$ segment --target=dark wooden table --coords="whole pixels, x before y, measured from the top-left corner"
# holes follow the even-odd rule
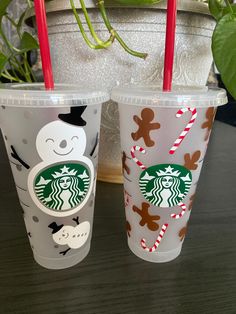
[[[140,260],[129,251],[126,241],[122,186],[98,182],[95,214],[95,218],[91,252],[85,260],[73,268],[57,271],[46,270],[34,262],[24,227],[21,211],[16,194],[13,181],[2,142],[0,153],[0,271],[0,314],[16,313],[21,314],[69,314],[73,313],[82,314],[106,314],[166,313],[170,314],[215,313],[224,314],[236,313],[236,147],[236,128],[216,121],[205,161],[189,226],[189,231],[180,257],[172,262],[164,264],[153,264]]]

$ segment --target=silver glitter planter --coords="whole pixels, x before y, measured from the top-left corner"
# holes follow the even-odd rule
[[[116,85],[130,82],[149,83],[161,83],[162,79],[165,37],[165,21],[166,13],[164,5],[158,5],[146,8],[131,8],[109,7],[107,11],[112,25],[132,49],[143,52],[147,52],[149,55],[146,61],[134,57],[125,52],[116,41],[108,50],[91,50],[85,43],[80,33],[74,17],[67,1],[56,0],[49,3],[48,8],[48,23],[54,73],[56,82],[71,83],[77,83],[82,87],[95,87],[111,89]],[[211,37],[215,24],[214,20],[210,17],[204,4],[191,1],[181,0],[177,20],[176,47],[176,54],[174,70],[174,83],[185,85],[205,85],[212,61],[211,46]],[[117,105],[110,101],[103,107],[98,178],[104,181],[122,183],[118,114]],[[110,37],[96,8],[91,8],[95,5],[90,0],[87,4],[92,22],[98,35],[105,40]],[[87,31],[82,13],[81,18]]]

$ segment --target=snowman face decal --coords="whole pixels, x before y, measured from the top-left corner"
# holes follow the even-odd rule
[[[56,160],[64,160],[68,158],[71,159],[71,157],[75,158],[83,155],[86,147],[86,135],[83,129],[78,127],[69,125],[58,120],[59,121],[54,121],[48,124],[39,131],[36,141],[37,150],[42,160],[46,160],[52,162]]]
[[[49,215],[57,217],[64,217],[75,213],[81,209],[91,194],[94,176],[94,170],[92,162],[87,157],[83,156],[86,146],[86,135],[84,129],[58,120],[56,120],[44,126],[39,132],[36,139],[36,146],[38,153],[42,160],[42,162],[35,166],[30,172],[28,180],[28,185],[29,191],[34,202],[39,208]]]

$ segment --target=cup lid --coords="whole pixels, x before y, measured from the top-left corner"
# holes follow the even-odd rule
[[[0,84],[0,105],[18,107],[58,107],[71,106],[69,107],[84,105],[92,105],[102,103],[110,99],[109,94],[105,91],[91,89],[81,88],[77,85],[67,84],[55,84],[55,90],[45,90],[44,83],[25,83],[19,84]]]
[[[139,106],[152,106],[163,107],[176,108],[188,106],[189,107],[215,107],[223,105],[227,103],[227,99],[226,90],[217,88],[215,89],[209,89],[204,86],[173,86],[172,92],[163,92],[161,86],[130,85],[127,85],[122,87],[115,87],[112,91],[111,99],[121,104],[125,104]]]

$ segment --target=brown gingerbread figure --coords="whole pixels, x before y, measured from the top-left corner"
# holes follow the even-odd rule
[[[186,226],[182,228],[179,232],[179,235],[178,233],[181,243],[183,241],[187,233],[187,224]]]
[[[131,196],[124,188],[124,197],[125,207],[129,206],[129,205],[131,201]]]
[[[207,141],[209,138],[210,134],[213,124],[216,112],[216,109],[213,107],[211,107],[207,109],[206,114],[206,121],[201,125],[202,129],[207,129],[206,135],[204,140]]]
[[[125,152],[123,150],[122,159],[122,164],[123,174],[125,170],[128,175],[130,174],[130,169],[127,164],[126,162],[127,158],[127,156]]]
[[[131,234],[131,226],[129,222],[127,220],[126,222],[126,229],[128,237],[132,236],[131,235],[130,232]]]
[[[142,218],[139,223],[142,227],[143,226],[146,224],[149,230],[150,229],[151,231],[155,231],[159,229],[159,225],[154,221],[160,219],[160,216],[156,215],[150,215],[148,211],[148,210],[150,206],[148,203],[143,202],[142,204],[142,208],[141,209],[137,207],[134,204],[133,209],[133,211],[139,214],[141,217]]]
[[[198,163],[201,156],[201,152],[199,150],[197,151],[196,151],[191,155],[188,153],[184,155],[184,158],[185,162],[184,167],[185,167],[190,170],[196,170],[198,167]]]
[[[193,194],[190,198],[190,200],[188,210],[191,211],[193,205],[194,197],[195,199],[195,194]]]
[[[156,130],[160,128],[160,123],[151,123],[151,122],[154,118],[154,112],[150,108],[146,108],[142,110],[141,114],[141,118],[135,115],[133,119],[138,126],[139,127],[137,131],[132,133],[131,134],[133,140],[136,141],[140,139],[141,138],[143,138],[144,142],[147,147],[151,147],[154,146],[155,142],[151,139],[150,135],[150,131],[152,130]]]

